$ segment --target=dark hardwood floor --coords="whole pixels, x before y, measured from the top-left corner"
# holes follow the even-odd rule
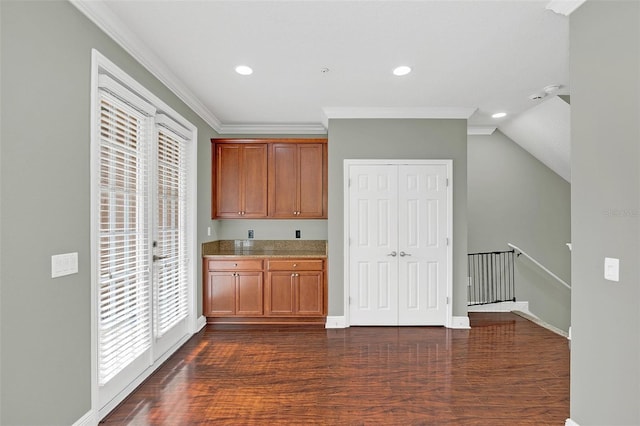
[[[320,327],[276,326],[208,326],[191,339],[124,402],[104,419],[103,424],[146,425],[236,424],[241,425],[289,424],[370,425],[562,425],[569,416],[569,349],[567,340],[512,313],[470,313],[472,330],[453,330],[437,327],[356,327],[328,331]]]

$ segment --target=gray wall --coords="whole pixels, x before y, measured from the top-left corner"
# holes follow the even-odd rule
[[[466,120],[383,119],[341,119],[329,121],[329,201],[328,245],[329,249],[329,315],[336,316],[344,315],[344,240],[343,159],[453,159],[453,316],[466,316],[467,226],[467,149]]]
[[[213,221],[213,226],[216,230],[217,239],[225,240],[244,239],[248,239],[248,230],[254,230],[254,238],[258,240],[291,240],[295,239],[295,230],[301,230],[301,239],[308,240],[327,240],[327,219],[307,220],[242,220],[219,220]]]
[[[0,249],[3,255],[0,262],[1,402],[1,425],[70,425],[91,409],[90,350],[90,191],[89,180],[91,47],[97,49],[199,128],[199,182],[210,181],[209,140],[216,133],[67,1],[17,2],[2,0],[1,5],[1,102],[0,191],[2,195]],[[79,274],[54,279],[50,277],[50,255],[67,252],[79,252]],[[209,211],[207,201],[198,204],[198,240],[206,239]],[[209,200],[208,184],[200,184],[198,200]]]
[[[570,48],[572,147],[572,237],[573,243],[572,274],[574,284],[572,298],[571,406],[571,419],[581,425],[640,425],[640,281],[639,277],[640,233],[640,1],[588,1],[570,16]],[[612,282],[603,279],[604,257],[620,258],[620,282]]]
[[[491,136],[468,136],[468,248],[470,253],[509,250],[507,243],[512,243],[524,250],[565,281],[570,283],[571,254],[565,244],[570,241],[570,184],[498,130]],[[571,292],[526,258],[522,256],[515,260],[516,300],[529,302],[530,311],[550,324],[567,331],[570,324]]]

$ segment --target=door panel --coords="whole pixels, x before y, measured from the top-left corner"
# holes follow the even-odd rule
[[[323,197],[323,175],[323,163],[324,144],[300,144],[298,149],[299,155],[299,164],[298,168],[299,184],[298,193],[299,203],[298,208],[300,213],[299,217],[323,217]]]
[[[350,167],[350,209],[352,213],[350,221],[350,258],[353,266],[350,273],[350,282],[354,285],[350,286],[350,316],[352,324],[365,325],[373,325],[397,322],[397,263],[391,253],[397,252],[397,194],[395,189],[397,185],[397,170],[375,165],[370,165]]]
[[[240,316],[263,315],[263,285],[262,281],[263,273],[261,272],[244,272],[236,274],[236,315]]]
[[[270,159],[271,167],[269,168],[270,190],[269,211],[271,217],[293,217],[298,208],[297,203],[298,186],[297,171],[297,144],[274,144],[271,146]]]
[[[155,194],[154,252],[156,258],[153,264],[154,278],[154,298],[155,354],[163,354],[188,333],[187,321],[188,313],[188,268],[186,219],[187,215],[186,142],[179,136],[164,128],[158,128],[156,152]]]
[[[235,277],[232,272],[209,272],[208,277],[208,282],[209,288],[207,293],[211,296],[208,298],[207,315],[235,315]]]
[[[323,272],[303,272],[298,274],[297,279],[296,312],[300,315],[313,315],[315,316],[323,314]]]
[[[444,265],[446,261],[446,165],[404,165],[399,167],[398,205],[401,218],[399,225],[399,251],[407,254],[399,257],[400,282],[408,284],[399,286],[400,298],[399,325],[443,325],[446,321],[446,278]]]
[[[216,145],[216,198],[217,202],[216,211],[216,216],[223,217],[238,217],[238,212],[242,209],[241,202],[242,191],[241,188],[242,183],[241,172],[241,147],[238,145]]]
[[[277,272],[269,272],[269,276],[267,282],[267,289],[266,294],[268,314],[279,315],[291,315],[294,311],[294,289],[292,273],[290,272],[279,271]]]
[[[256,217],[267,217],[267,144],[248,144],[243,146],[242,161],[242,181],[243,200],[242,213],[243,218]]]

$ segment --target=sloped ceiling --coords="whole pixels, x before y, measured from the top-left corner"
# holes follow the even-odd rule
[[[514,118],[501,123],[498,127],[503,133],[567,181],[571,182],[570,147],[570,105],[558,96],[554,96],[544,101]]]

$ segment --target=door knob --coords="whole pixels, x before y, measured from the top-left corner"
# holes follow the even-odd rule
[[[396,251],[393,251],[390,253],[386,255],[389,256],[395,257],[397,254],[397,252]]]
[[[411,254],[407,253],[406,253],[403,251],[402,251],[398,254],[402,257],[407,256],[411,256]]]

